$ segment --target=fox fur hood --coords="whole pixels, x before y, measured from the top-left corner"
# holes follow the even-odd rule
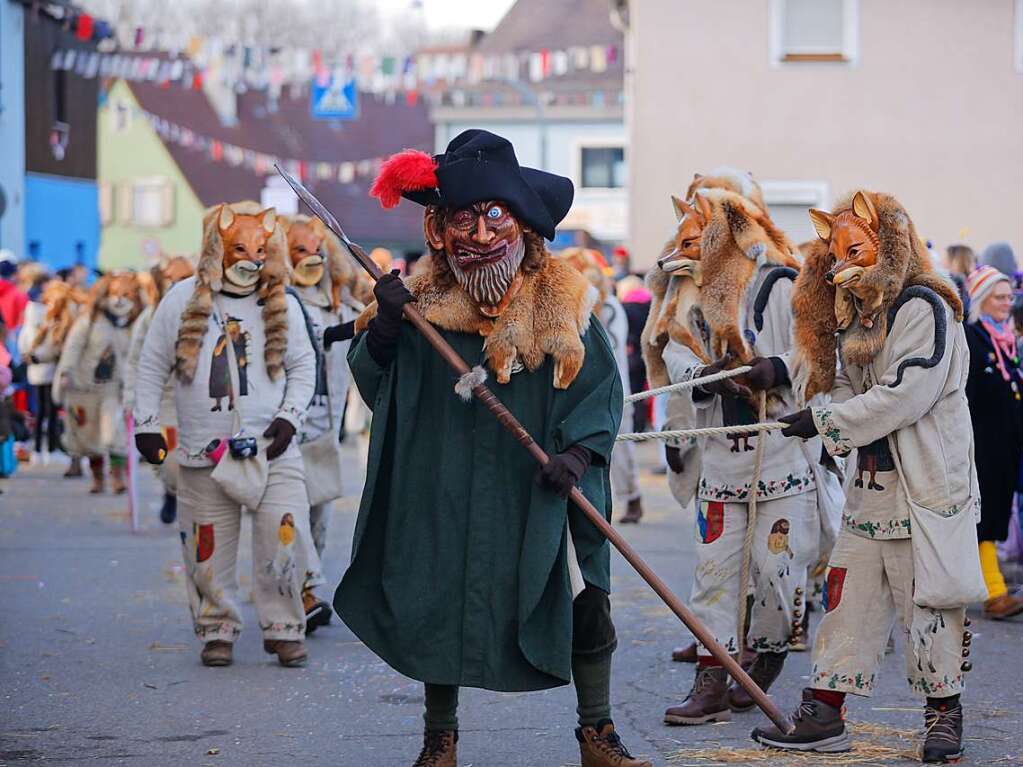
[[[881,349],[887,336],[889,312],[905,289],[912,286],[921,286],[932,290],[951,307],[958,322],[963,318],[962,304],[956,289],[934,270],[925,246],[905,208],[892,195],[864,190],[877,212],[879,245],[876,264],[867,268],[856,288],[856,293],[874,295],[879,299],[880,308],[871,327],[855,321],[860,303],[850,293],[829,283],[824,277],[833,264],[828,242],[818,239],[806,248],[803,266],[794,286],[793,303],[795,348],[792,380],[799,404],[803,405],[816,394],[829,392],[833,385],[839,352],[843,362],[860,366],[869,364]],[[840,201],[832,212],[836,215],[852,209],[854,195],[850,194]]]
[[[194,292],[182,312],[176,345],[175,371],[181,381],[187,384],[193,380],[198,363],[198,358],[212,312],[214,294],[222,290],[224,250],[218,223],[221,207],[226,204],[237,214],[254,215],[264,210],[258,203],[248,201],[230,204],[226,203],[209,208],[204,215],[202,248],[196,270]],[[287,309],[286,288],[288,273],[287,239],[282,224],[278,220],[267,241],[265,264],[261,272],[258,290],[265,327],[266,345],[263,352],[269,378],[276,379],[283,371],[283,360],[287,344]]]
[[[416,306],[431,324],[448,331],[478,334],[485,337],[484,350],[487,365],[500,383],[509,383],[512,374],[523,366],[531,372],[538,369],[548,354],[555,360],[554,387],[565,390],[574,381],[584,361],[583,335],[588,328],[599,293],[567,260],[551,258],[538,238],[527,238],[527,250],[532,250],[525,260],[536,264],[535,268],[523,271],[523,283],[518,293],[497,318],[483,316],[465,291],[451,280],[444,256],[432,256],[430,270],[407,279],[406,285],[416,299]],[[361,333],[376,314],[377,304],[373,301],[356,321],[356,331]]]
[[[350,293],[354,290],[358,274],[342,243],[333,233],[324,227],[325,233],[321,249],[325,264],[325,286],[330,297],[332,311],[336,312],[340,307],[345,289]],[[286,236],[290,227],[294,224],[311,224],[315,219],[307,215],[300,214],[292,216],[278,218]],[[289,277],[292,271],[290,258],[286,258]]]

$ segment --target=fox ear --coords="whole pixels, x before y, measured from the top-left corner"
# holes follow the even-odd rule
[[[697,192],[694,199],[696,212],[702,217],[704,222],[708,222],[712,219],[713,211],[712,204],[706,195]]]
[[[868,195],[861,190],[854,195],[852,204],[854,213],[860,218],[864,220],[868,223],[872,230],[877,231],[879,221],[877,213],[873,203]]]
[[[274,208],[269,208],[258,214],[260,216],[262,227],[267,234],[272,234],[276,226],[276,212]]]
[[[221,231],[224,231],[230,228],[234,221],[235,216],[233,211],[228,204],[221,204],[218,216],[218,226]]]
[[[820,239],[826,242],[830,240],[834,216],[826,211],[811,208],[808,212],[809,216]]]
[[[679,222],[684,218],[687,213],[694,212],[693,208],[685,201],[674,195],[671,196],[671,197],[676,217]]]
[[[315,232],[317,236],[322,238],[326,236],[326,228],[324,224],[321,219],[317,218],[313,218],[310,225],[313,231]]]

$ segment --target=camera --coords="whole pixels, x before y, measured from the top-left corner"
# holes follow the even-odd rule
[[[255,457],[258,452],[258,445],[255,437],[249,436],[236,435],[228,440],[229,451],[232,457],[236,459],[246,459]]]

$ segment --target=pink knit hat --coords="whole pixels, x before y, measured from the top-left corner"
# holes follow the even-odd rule
[[[991,266],[983,265],[971,272],[967,278],[966,285],[970,303],[979,305],[995,285],[1002,281],[1008,282],[1009,278],[1003,273]]]

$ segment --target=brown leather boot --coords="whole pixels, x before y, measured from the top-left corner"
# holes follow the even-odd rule
[[[747,672],[763,691],[767,691],[780,674],[785,662],[786,653],[759,653]],[[728,691],[728,704],[733,712],[743,712],[752,709],[756,704],[752,698],[746,690],[733,681]]]
[[[277,655],[279,664],[285,667],[301,667],[305,665],[308,657],[304,644],[301,640],[264,640],[263,645],[265,653]]]
[[[201,655],[201,660],[204,666],[213,667],[224,667],[232,665],[233,661],[233,646],[230,642],[219,640],[212,640],[204,645]]]
[[[580,745],[581,767],[652,767],[652,762],[633,757],[628,751],[615,731],[613,722],[607,718],[598,722],[597,727],[587,726],[576,728],[576,736]]]
[[[642,501],[639,497],[628,502],[626,513],[622,517],[618,522],[622,524],[634,524],[639,523],[643,515]]]
[[[1023,600],[1007,593],[988,600],[984,603],[983,611],[984,617],[994,620],[1004,620],[1023,612]]]
[[[64,478],[79,478],[83,476],[83,472],[81,464],[81,458],[78,456],[72,456],[68,467],[66,471],[63,475]]]
[[[93,481],[89,491],[92,494],[101,494],[105,491],[104,472],[104,460],[102,456],[91,456],[89,459],[90,470]]]
[[[727,700],[728,678],[726,671],[720,667],[703,667],[697,669],[697,673],[690,693],[681,705],[667,709],[664,716],[664,722],[669,725],[694,725],[718,722],[730,721],[731,715]]]
[[[686,663],[697,663],[697,643],[693,642],[686,646],[675,648],[672,653],[672,661]]]
[[[123,466],[111,464],[110,472],[111,484],[111,489],[114,494],[123,494],[127,488],[124,479],[124,468]]]
[[[454,730],[426,730],[424,734],[424,743],[422,751],[412,767],[457,767],[457,752],[458,732]]]

